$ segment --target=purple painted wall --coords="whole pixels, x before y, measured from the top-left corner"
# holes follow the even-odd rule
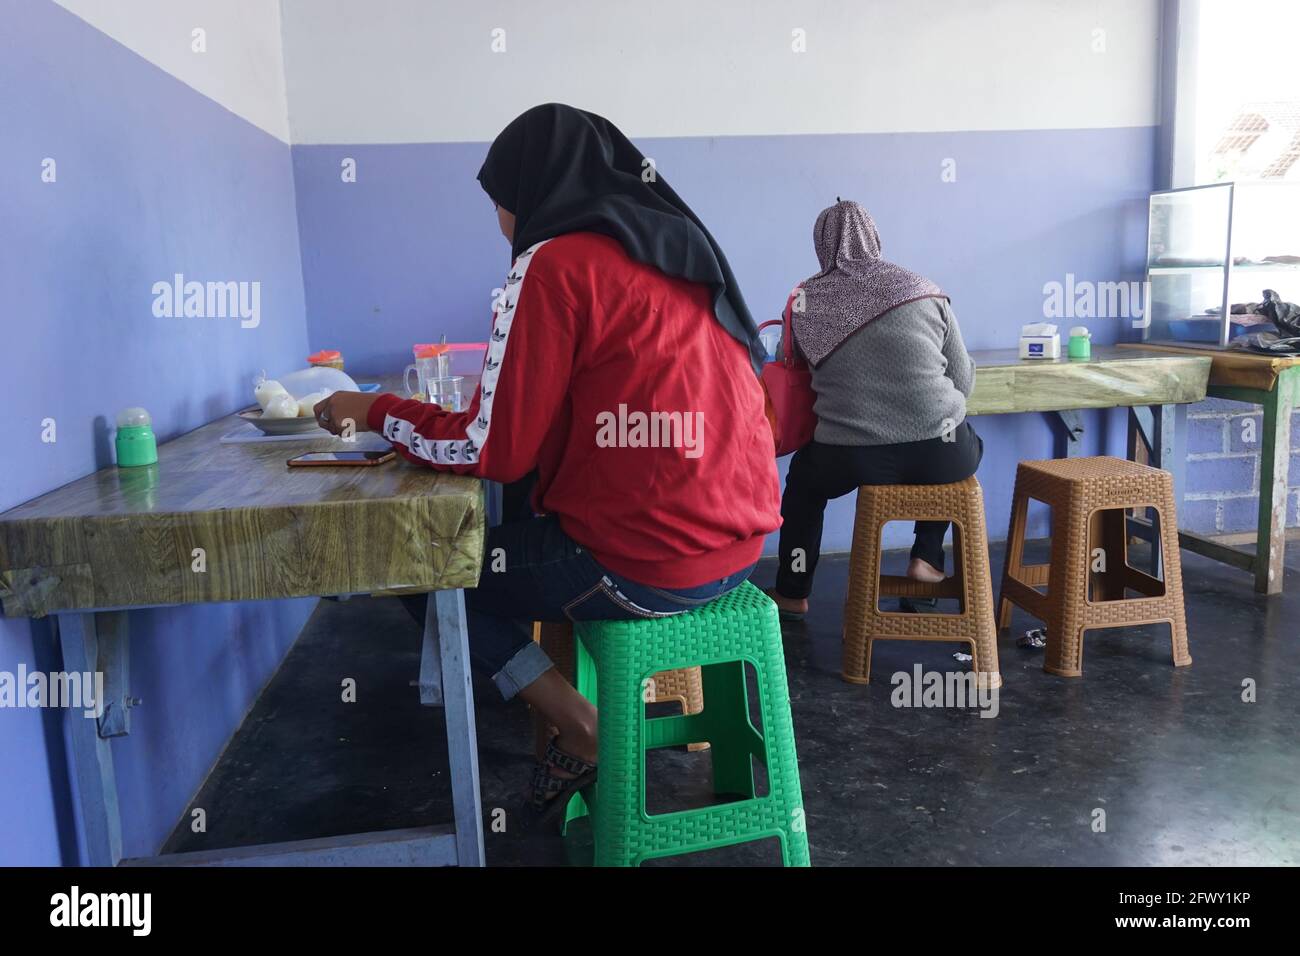
[[[136,403],[150,409],[161,441],[247,405],[255,371],[300,366],[307,340],[289,148],[46,0],[0,0],[0,284],[4,297],[0,379],[4,386],[1,511],[111,463],[111,427],[117,410]],[[135,713],[132,736],[113,742],[124,816],[125,853],[154,853],[300,628],[313,603],[302,601],[133,613],[132,682],[146,705]],[[0,864],[73,862],[78,859],[61,715],[0,708]],[[155,318],[151,286],[179,272],[192,279],[261,282],[261,325],[245,329],[235,319]],[[0,670],[58,668],[58,655],[45,623],[0,618]],[[56,160],[56,182],[42,182],[42,162]],[[43,420],[56,421],[56,442],[42,441]]]
[[[709,226],[726,250],[756,316],[776,317],[790,285],[817,269],[810,238],[815,214],[839,195],[857,197],[878,221],[887,255],[934,277],[952,294],[971,348],[1013,347],[1021,323],[1042,317],[1043,283],[1067,275],[1100,280],[1141,277],[1147,196],[1152,182],[1154,129],[1128,129],[663,139],[641,140],[639,145]],[[491,204],[474,179],[488,145],[461,143],[292,147],[312,346],[342,348],[350,365],[366,372],[382,371],[408,356],[411,343],[445,332],[451,337],[482,334],[492,293],[508,266],[509,248],[498,232]],[[1115,341],[1120,322],[1093,323],[1098,341]],[[941,182],[941,161],[951,156],[957,163],[957,182]],[[357,160],[357,182],[342,182],[340,163],[348,157]]]
[[[1155,131],[1151,127],[1121,129],[665,139],[642,140],[638,144],[708,225],[727,252],[753,313],[761,319],[777,316],[791,285],[817,269],[810,234],[816,213],[841,195],[863,201],[878,221],[887,255],[936,279],[952,296],[969,348],[1014,348],[1021,324],[1042,319],[1044,283],[1074,276],[1099,281],[1142,278],[1147,196],[1153,185]],[[474,180],[487,144],[293,146],[296,191],[312,348],[341,348],[351,368],[373,373],[407,362],[414,342],[482,338],[490,320],[489,303],[508,266],[509,249],[498,231],[491,203]],[[1048,423],[1038,415],[978,419],[988,449],[980,477],[985,487],[990,527],[997,538],[1005,534],[1016,460],[1053,454]],[[1119,414],[1088,415],[1091,450],[1124,453],[1124,421]],[[825,527],[828,548],[847,548],[852,526],[852,497],[833,503]],[[1124,330],[1120,319],[1089,322],[1097,342],[1114,342]],[[356,160],[357,182],[342,181],[341,162]],[[942,181],[943,161],[956,162],[956,181]]]
[[[493,291],[508,267],[508,250],[475,177],[486,143],[286,147],[48,1],[0,0],[0,286],[5,292],[3,371],[8,388],[0,511],[110,463],[111,416],[129,403],[148,406],[163,440],[243,405],[253,373],[299,366],[308,349],[341,348],[351,371],[371,375],[405,363],[416,340],[483,338]],[[816,269],[809,236],[815,214],[838,195],[862,200],[878,219],[887,255],[935,278],[951,293],[970,348],[1012,347],[1020,325],[1042,316],[1043,283],[1074,276],[1099,281],[1141,278],[1146,195],[1154,186],[1155,130],[1126,129],[655,139],[639,144],[704,219],[727,250],[752,309],[760,319],[775,316],[790,285]],[[154,852],[311,610],[307,601],[137,612],[132,615],[134,692],[145,699],[129,738],[114,742],[128,855]],[[77,841],[63,714],[0,709],[0,767],[20,769],[0,776],[0,864],[75,862]],[[992,534],[1003,536],[1016,460],[1053,454],[1052,434],[1040,415],[981,418],[988,453],[981,471]],[[178,272],[192,279],[261,282],[262,317],[256,330],[229,319],[155,319],[151,285]],[[0,618],[0,670],[58,667],[58,654],[47,624]],[[1123,415],[1087,415],[1089,451],[1123,452]],[[848,546],[853,502],[845,497],[827,515],[827,547]],[[1121,337],[1122,321],[1089,321],[1099,343]],[[357,182],[342,182],[340,162],[356,159]],[[45,157],[57,161],[57,182],[40,181]],[[58,441],[41,442],[41,422],[57,421]],[[955,161],[956,181],[944,182],[944,160]]]

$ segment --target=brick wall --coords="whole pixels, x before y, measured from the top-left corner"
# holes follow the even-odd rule
[[[1180,525],[1186,529],[1213,534],[1255,530],[1257,523],[1260,456],[1263,442],[1263,420],[1261,407],[1216,398],[1189,407],[1188,418],[1185,497],[1180,510]],[[1288,482],[1288,526],[1300,526],[1300,412],[1295,412],[1292,422],[1292,446]]]

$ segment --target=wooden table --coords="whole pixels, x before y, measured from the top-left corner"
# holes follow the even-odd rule
[[[977,415],[1141,406],[1162,406],[1197,402],[1205,397],[1210,365],[1209,361],[1199,356],[1178,356],[1160,352],[1123,349],[1112,346],[1095,346],[1090,359],[1020,359],[1016,350],[988,350],[971,352],[977,367],[974,389],[967,402],[968,414]]]
[[[1075,456],[1081,451],[1083,431],[1081,409],[1129,407],[1131,429],[1130,454],[1135,436],[1146,444],[1154,459],[1175,473],[1176,480],[1181,482],[1181,469],[1174,468],[1175,407],[1201,401],[1206,395],[1210,366],[1208,357],[1096,345],[1089,359],[1020,359],[1016,350],[984,350],[971,353],[977,365],[974,387],[967,403],[968,415],[1043,412],[1058,425],[1061,442],[1058,452],[1063,457]]]
[[[438,473],[399,461],[371,468],[287,468],[286,459],[309,452],[387,446],[378,436],[361,434],[351,444],[331,437],[295,442],[220,445],[218,440],[241,423],[231,415],[160,446],[157,465],[135,468],[110,467],[0,514],[0,601],[7,616],[57,616],[65,671],[105,673],[103,712],[96,720],[72,717],[72,743],[89,859],[94,866],[123,862],[110,738],[130,732],[126,610],[167,605],[341,595],[437,592],[428,603],[420,681],[422,701],[445,706],[453,791],[455,825],[154,858],[148,863],[385,863],[482,865],[483,852],[475,728],[462,588],[477,585],[485,534],[485,498],[482,483],[474,478]]]
[[[1190,550],[1254,573],[1256,592],[1271,594],[1282,593],[1285,570],[1286,520],[1292,413],[1300,404],[1300,356],[1277,356],[1215,347],[1167,343],[1157,344],[1146,343],[1121,349],[1168,355],[1205,357],[1211,364],[1207,394],[1212,397],[1263,406],[1263,433],[1258,516],[1254,553],[1245,552],[1198,534],[1180,531],[1180,545]]]
[[[973,391],[967,402],[968,415],[979,415],[1042,412],[1057,426],[1059,457],[1074,457],[1082,452],[1084,431],[1082,409],[1128,407],[1128,457],[1135,460],[1144,452],[1148,462],[1172,472],[1177,500],[1182,495],[1185,456],[1177,449],[1179,407],[1205,399],[1210,372],[1210,360],[1207,356],[1108,346],[1093,346],[1090,359],[1020,359],[1017,350],[973,351],[977,368]],[[1161,574],[1160,542],[1148,518],[1132,517],[1129,522],[1130,533],[1151,543],[1150,572],[1157,577]]]

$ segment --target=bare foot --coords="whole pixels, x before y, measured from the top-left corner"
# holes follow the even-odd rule
[[[941,583],[945,578],[944,572],[920,558],[912,558],[905,575],[910,579],[925,583]]]
[[[802,615],[808,612],[808,601],[804,598],[792,598],[782,595],[773,588],[769,588],[764,591],[777,605],[779,610],[788,613]]]
[[[555,742],[556,746],[561,750],[588,763],[595,763],[598,755],[598,742],[595,727],[585,728],[580,732],[568,732],[557,735]]]

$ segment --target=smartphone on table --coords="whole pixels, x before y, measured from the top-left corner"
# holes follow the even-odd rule
[[[303,454],[287,461],[287,466],[292,467],[325,467],[336,466],[366,467],[379,465],[396,458],[396,452],[391,450],[324,452]]]

